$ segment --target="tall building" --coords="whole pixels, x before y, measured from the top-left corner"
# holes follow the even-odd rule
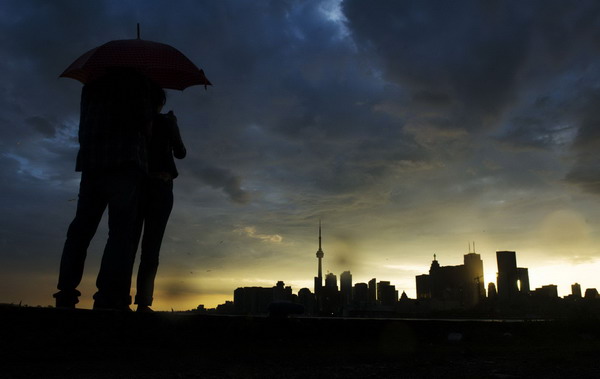
[[[488,298],[491,300],[493,300],[497,298],[497,294],[496,285],[492,282],[491,281],[488,285]]]
[[[344,271],[340,276],[340,290],[342,298],[343,305],[349,305],[352,301],[352,275],[350,271]]]
[[[396,290],[394,285],[391,285],[389,281],[380,281],[377,285],[377,296],[379,304],[385,306],[391,306],[395,305],[398,299],[398,293]]]
[[[430,286],[429,275],[427,274],[424,274],[416,276],[416,285],[417,299],[430,299],[431,297],[431,290]]]
[[[498,297],[501,299],[506,299],[515,298],[519,291],[517,283],[518,279],[516,259],[516,253],[513,251],[496,251],[497,259],[497,265],[498,269],[497,276],[497,285]]]
[[[465,285],[464,292],[464,303],[466,307],[472,307],[479,303],[485,296],[485,284],[483,270],[483,261],[481,260],[481,256],[473,251],[468,254],[464,255]]]
[[[575,282],[572,286],[571,284],[572,296],[575,298],[579,298],[579,300],[582,296],[581,288],[580,284],[576,283]]]
[[[529,294],[530,288],[528,273],[528,268],[518,268],[516,261],[516,252],[512,251],[497,251],[497,262],[498,266],[497,283],[498,298],[501,300],[507,300],[514,299],[520,296]]]
[[[369,304],[374,305],[376,304],[377,300],[377,293],[376,278],[372,278],[368,283],[368,293],[369,295],[368,300]]]
[[[338,290],[337,281],[337,276],[332,273],[328,273],[325,278],[325,287],[330,288],[335,288],[336,292]]]
[[[316,311],[316,304],[314,294],[307,288],[303,288],[298,291],[298,301],[305,309],[305,315],[314,315]]]
[[[318,275],[314,279],[314,292],[318,295],[321,290],[323,285],[322,266],[322,260],[324,256],[324,253],[322,249],[321,223],[319,219],[319,226],[318,247],[318,251],[316,252],[316,256],[318,260]]]
[[[357,305],[362,307],[366,306],[369,302],[369,289],[367,284],[365,283],[358,283],[354,286],[353,291],[353,303]]]
[[[339,315],[341,308],[341,301],[337,283],[337,277],[332,273],[328,273],[325,278],[325,286],[321,290],[321,294],[317,297],[320,302],[322,314],[327,316],[334,315]]]

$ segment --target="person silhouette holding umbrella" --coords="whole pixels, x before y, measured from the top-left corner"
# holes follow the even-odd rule
[[[144,184],[148,173],[148,149],[152,131],[152,126],[158,107],[164,104],[157,95],[163,88],[182,89],[195,84],[212,85],[201,70],[179,51],[168,45],[140,39],[138,25],[138,38],[130,40],[115,40],[88,51],[72,63],[60,76],[76,79],[85,84],[82,90],[79,135],[80,149],[77,158],[76,170],[82,172],[76,215],[69,227],[61,259],[57,293],[53,294],[57,307],[74,308],[81,294],[77,289],[81,281],[88,247],[106,208],[108,212],[109,233],[96,283],[98,290],[94,296],[94,309],[130,310],[131,298],[129,294],[137,241],[139,237],[140,203]]]

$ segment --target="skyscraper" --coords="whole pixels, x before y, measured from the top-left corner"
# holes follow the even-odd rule
[[[363,307],[369,304],[369,289],[367,283],[356,283],[353,289],[353,303],[361,307]]]
[[[497,251],[497,262],[498,266],[497,283],[498,298],[501,300],[508,300],[521,299],[530,295],[530,287],[528,269],[526,268],[517,267],[516,258],[516,253],[513,251]]]
[[[325,278],[325,287],[331,288],[335,288],[336,292],[338,288],[337,283],[337,279],[336,275],[332,273],[328,273]]]
[[[519,291],[518,284],[518,276],[516,260],[516,253],[513,251],[497,251],[497,264],[498,268],[497,279],[497,285],[498,297],[501,299],[508,299],[516,297]]]
[[[465,279],[463,299],[465,306],[469,307],[474,306],[479,303],[479,301],[485,297],[483,266],[480,254],[474,253],[474,251],[464,255],[464,261]]]
[[[497,292],[495,284],[492,282],[491,281],[488,285],[488,299],[493,300],[495,300],[497,297]]]
[[[395,286],[391,285],[389,281],[380,281],[377,285],[377,297],[379,305],[388,306],[392,306],[396,304],[398,297],[398,293],[395,288]]]
[[[344,271],[340,276],[340,290],[342,298],[343,305],[349,305],[352,301],[352,275],[350,271]]]
[[[376,278],[372,278],[368,283],[369,299],[369,304],[373,305],[376,304],[377,298],[377,293]]]

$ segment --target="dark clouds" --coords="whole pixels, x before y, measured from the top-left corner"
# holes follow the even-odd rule
[[[33,116],[25,119],[25,122],[30,125],[38,132],[45,136],[45,137],[50,138],[54,136],[56,132],[56,126],[54,120],[50,120],[37,116]]]
[[[381,61],[385,77],[411,91],[413,106],[439,109],[447,111],[435,126],[472,129],[484,127],[497,120],[503,110],[514,98],[514,88],[520,68],[527,55],[529,30],[530,26],[526,19],[532,15],[523,12],[523,7],[512,7],[511,3],[470,1],[452,2],[436,2],[384,1],[373,7],[363,1],[348,1],[343,4],[349,27],[355,39],[367,53],[375,54]]]
[[[239,176],[235,176],[231,171],[219,167],[201,166],[196,169],[195,174],[203,181],[214,188],[221,189],[228,195],[231,200],[237,203],[244,204],[249,201],[249,194],[241,188],[241,180]]]
[[[575,156],[575,164],[565,179],[579,185],[585,190],[593,193],[600,194],[600,91],[597,90],[590,94],[589,100],[582,111],[582,116],[580,122],[580,126],[572,147],[572,150]]]
[[[597,102],[593,93],[600,80],[598,68],[600,27],[600,5],[593,1],[572,3],[561,1],[503,2],[499,1],[423,2],[381,1],[376,8],[360,0],[347,0],[343,5],[348,27],[362,52],[373,56],[374,64],[381,63],[383,77],[408,91],[410,100],[401,106],[417,109],[418,122],[438,128],[466,129],[472,132],[491,131],[509,146],[516,148],[555,149],[569,145],[579,129],[574,145],[575,165],[565,178],[590,190],[597,188],[598,161],[593,158],[591,146],[597,147]]]

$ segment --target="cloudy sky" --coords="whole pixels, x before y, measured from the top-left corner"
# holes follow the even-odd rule
[[[175,180],[175,204],[163,245],[155,299],[155,309],[189,309],[201,304],[212,306],[232,299],[233,289],[243,286],[273,286],[278,279],[297,290],[311,286],[315,275],[318,222],[323,221],[324,270],[337,274],[350,269],[356,282],[385,279],[415,297],[414,275],[426,273],[435,252],[441,265],[460,265],[471,240],[484,261],[485,282],[495,281],[497,250],[516,250],[518,265],[529,268],[532,287],[554,283],[565,296],[576,281],[586,287],[600,287],[597,273],[600,268],[600,6],[597,1],[376,1],[360,0],[288,1],[284,0],[144,1],[6,1],[0,4],[0,289],[0,302],[51,305],[65,233],[75,211],[80,175],[74,171],[81,83],[57,76],[80,54],[109,40],[135,38],[136,22],[141,24],[142,38],[167,43],[179,49],[206,72],[214,87],[168,91],[167,108],[176,112],[189,157],[178,163],[180,177]],[[82,307],[89,307],[107,230],[104,222],[90,248],[82,287]]]

